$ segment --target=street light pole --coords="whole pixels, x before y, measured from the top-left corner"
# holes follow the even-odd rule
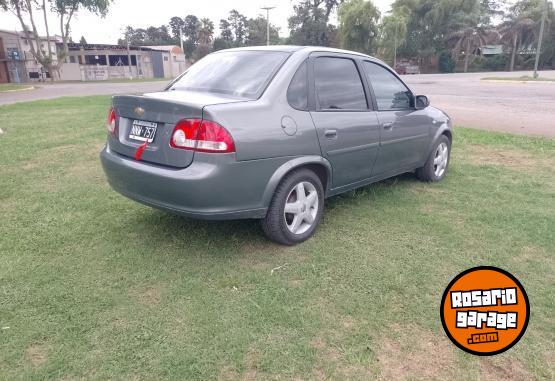
[[[535,60],[534,71],[533,77],[536,78],[539,76],[537,71],[538,71],[539,60],[541,53],[541,48],[543,37],[545,25],[548,9],[548,0],[544,0],[544,7],[542,15],[540,30],[537,48]]]
[[[269,17],[270,10],[277,8],[275,7],[261,7],[261,9],[266,10],[267,16],[267,44],[269,47],[270,43],[270,15]]]
[[[395,27],[394,46],[394,62],[393,69],[396,70],[397,70],[396,65],[397,67],[397,37],[398,25],[396,20]]]
[[[130,75],[130,78],[132,81],[133,77],[132,70],[132,66],[130,52],[130,46],[129,39],[127,36],[126,40],[127,44],[127,49],[128,63]]]

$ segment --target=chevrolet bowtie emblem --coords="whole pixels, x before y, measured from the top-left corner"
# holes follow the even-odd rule
[[[141,117],[142,116],[144,115],[145,111],[142,107],[135,107],[134,110],[135,114]]]

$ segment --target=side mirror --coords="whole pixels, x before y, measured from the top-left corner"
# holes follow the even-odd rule
[[[427,96],[421,95],[417,95],[415,98],[415,108],[418,110],[424,109],[428,107],[430,104],[430,102]]]

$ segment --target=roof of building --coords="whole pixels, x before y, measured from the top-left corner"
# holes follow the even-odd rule
[[[157,50],[170,52],[176,54],[183,54],[183,51],[179,46],[175,45],[160,45],[158,46],[143,46],[141,47],[149,48]]]
[[[71,51],[88,50],[122,50],[127,51],[128,47],[127,45],[98,44],[87,44],[73,43],[69,43],[67,48]],[[166,51],[154,48],[156,47],[149,47],[129,45],[129,50],[138,51]]]

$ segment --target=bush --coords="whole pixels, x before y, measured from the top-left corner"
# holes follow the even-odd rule
[[[439,60],[438,61],[439,71],[442,73],[453,73],[455,69],[456,64],[452,56],[452,54],[448,51],[442,51],[439,56]]]
[[[508,63],[509,59],[507,55],[503,54],[493,56],[489,57],[485,57],[481,65],[481,69],[488,71],[503,71],[508,67]]]

